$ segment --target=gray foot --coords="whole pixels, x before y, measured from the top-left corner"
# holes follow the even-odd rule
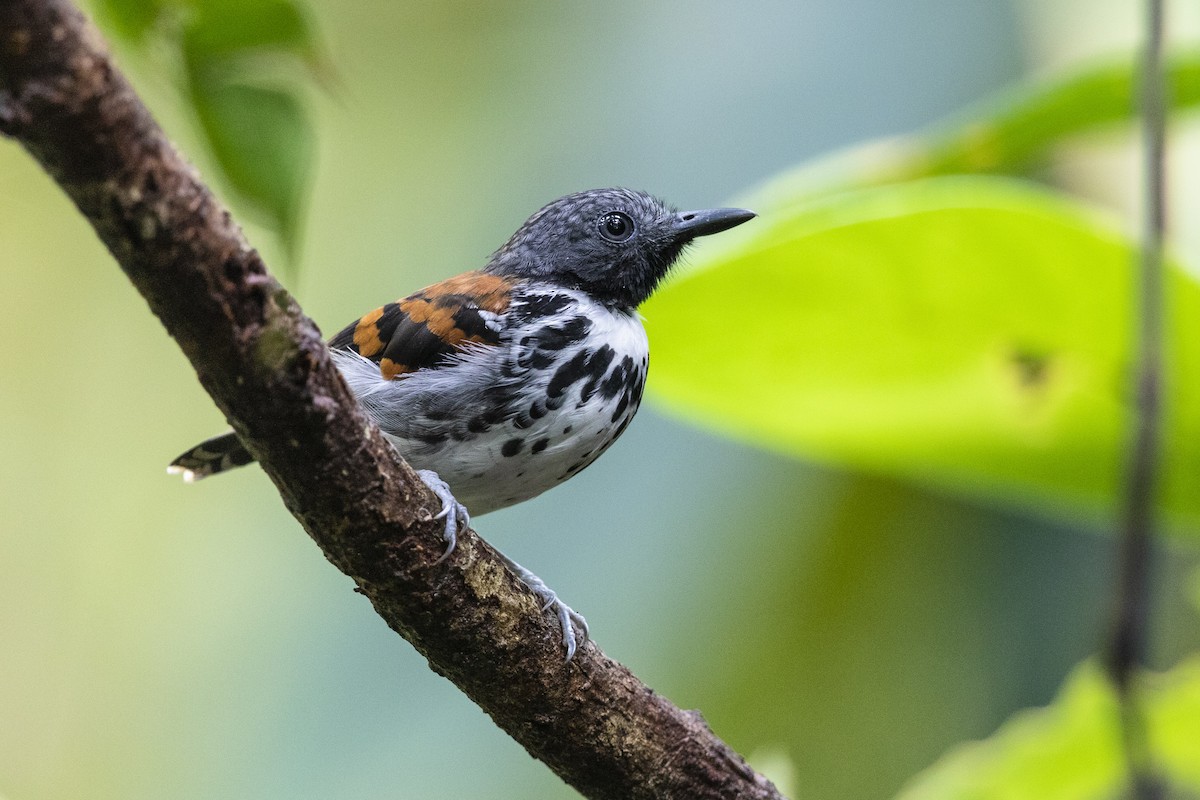
[[[543,604],[542,611],[553,607],[559,622],[562,634],[562,641],[566,651],[565,661],[569,663],[573,658],[579,645],[585,643],[589,637],[589,630],[585,619],[559,599],[556,593],[547,586],[539,577],[501,553],[501,558],[521,581],[530,588]],[[581,636],[577,643],[572,624],[580,629]]]
[[[469,527],[470,519],[467,509],[455,499],[448,485],[437,473],[431,470],[419,470],[415,472],[442,503],[442,509],[433,519],[445,519],[443,538],[447,546],[445,551],[435,564],[443,562],[455,549],[458,532]]]

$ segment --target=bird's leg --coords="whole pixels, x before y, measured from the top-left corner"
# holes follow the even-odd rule
[[[443,538],[447,546],[445,551],[435,564],[444,561],[455,549],[458,532],[469,527],[470,518],[466,507],[455,499],[448,485],[437,473],[431,470],[416,470],[417,474],[431,491],[442,501],[442,509],[433,519],[445,519]]]
[[[566,652],[566,662],[570,662],[576,653],[577,645],[581,645],[587,641],[589,636],[588,626],[584,617],[576,612],[560,600],[555,592],[548,587],[539,577],[500,552],[500,556],[513,573],[542,601],[542,612],[553,606],[561,628],[562,639]],[[572,623],[580,629],[581,637],[577,643]]]
[[[577,651],[577,647],[587,641],[589,632],[585,618],[560,600],[555,592],[551,589],[536,575],[502,553],[498,553],[508,567],[542,602],[541,611],[553,607],[561,628],[563,642],[566,652],[566,662],[570,662]],[[436,563],[440,563],[455,550],[458,531],[468,528],[470,519],[466,507],[455,499],[448,485],[437,473],[431,470],[418,470],[417,474],[427,486],[442,502],[442,509],[433,519],[446,519],[443,537],[448,547]],[[577,642],[572,623],[580,629],[581,637]]]

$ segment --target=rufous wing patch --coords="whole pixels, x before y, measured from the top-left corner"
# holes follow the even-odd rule
[[[383,349],[384,343],[380,336],[380,332],[377,324],[384,313],[386,307],[380,307],[362,317],[355,326],[353,334],[353,342],[359,354],[369,358]]]
[[[435,294],[446,296],[459,296],[470,298],[478,308],[498,314],[507,310],[511,297],[511,290],[515,284],[511,280],[498,276],[475,271],[456,276],[426,289],[427,294],[436,290]]]
[[[395,378],[400,375],[416,371],[406,365],[398,363],[387,357],[380,359],[380,367],[381,373],[385,379],[390,380]]]
[[[443,358],[461,349],[467,343],[498,344],[498,332],[489,324],[508,309],[515,282],[502,277],[479,272],[469,272],[428,287],[394,303],[390,303],[369,313],[330,340],[330,347],[350,350],[378,363],[383,377],[390,380],[418,370],[434,366]]]

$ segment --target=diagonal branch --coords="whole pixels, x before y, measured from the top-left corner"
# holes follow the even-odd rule
[[[529,751],[582,793],[594,798],[779,798],[774,786],[756,774],[693,713],[680,711],[590,644],[564,666],[556,627],[482,539],[464,532],[453,556],[440,566],[440,524],[429,520],[438,503],[364,416],[331,364],[318,330],[271,275],[231,218],[166,138],[114,64],[97,30],[67,0],[0,0],[0,132],[19,140],[73,200],[195,368],[201,382],[276,485],[285,503],[333,564],[352,578],[384,619]]]

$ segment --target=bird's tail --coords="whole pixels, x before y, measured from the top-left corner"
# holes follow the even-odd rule
[[[254,461],[254,457],[245,448],[234,432],[229,432],[206,440],[177,457],[167,468],[168,473],[181,474],[186,482],[193,482],[217,473],[246,465]]]

